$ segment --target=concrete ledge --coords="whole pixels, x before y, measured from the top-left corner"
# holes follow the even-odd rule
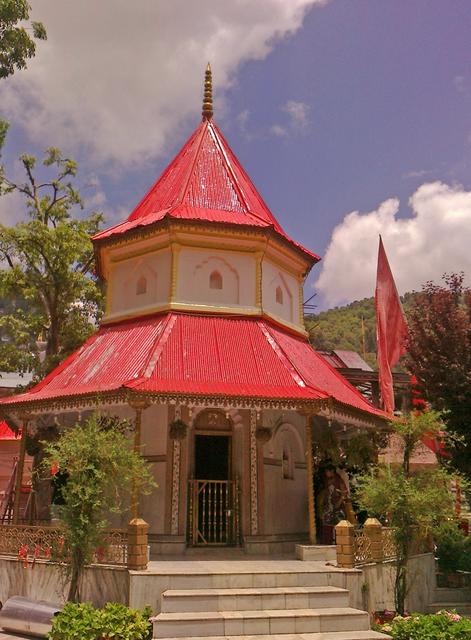
[[[304,561],[321,561],[336,563],[337,557],[335,545],[306,545],[296,544],[295,548],[297,559]]]

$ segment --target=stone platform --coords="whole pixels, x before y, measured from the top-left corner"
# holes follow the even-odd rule
[[[321,561],[299,561],[291,557],[236,559],[229,559],[188,558],[151,561],[146,571],[130,571],[130,606],[140,608],[149,604],[157,614],[154,618],[154,638],[206,638],[212,640],[227,638],[237,640],[251,636],[255,640],[368,640],[377,640],[389,637],[370,630],[369,614],[352,606],[349,588],[357,585],[362,573],[354,569],[342,569]]]

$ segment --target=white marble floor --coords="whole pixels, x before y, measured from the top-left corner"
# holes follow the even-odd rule
[[[282,557],[274,559],[268,559],[264,556],[241,560],[225,559],[200,559],[185,557],[150,561],[147,570],[143,571],[131,572],[135,574],[153,575],[198,574],[229,574],[262,573],[289,573],[336,572],[344,573],[348,572],[357,573],[359,570],[339,568],[328,563],[319,561],[300,561],[290,557],[286,559]]]

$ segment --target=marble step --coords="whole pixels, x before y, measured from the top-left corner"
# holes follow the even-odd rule
[[[349,594],[347,590],[332,586],[318,586],[316,587],[283,587],[224,589],[168,590],[162,594],[162,612],[221,611],[253,610],[298,609],[333,607],[348,607],[349,601]]]
[[[433,590],[431,597],[434,603],[447,602],[463,602],[467,603],[471,602],[471,588],[456,588],[442,587],[438,587]]]
[[[282,634],[260,635],[255,636],[250,640],[391,640],[391,636],[381,633],[369,630],[361,631],[335,632],[329,632],[289,634]],[[204,640],[241,640],[241,636],[210,636]],[[192,640],[195,636],[181,636],[178,640]],[[171,638],[159,638],[159,640],[177,640],[177,638],[173,637]]]
[[[287,634],[314,633],[340,631],[365,631],[370,629],[369,615],[365,612],[348,607],[332,607],[315,609],[255,610],[206,612],[186,612],[160,613],[153,620],[154,638],[194,636],[195,637],[222,636],[244,636],[270,634]]]

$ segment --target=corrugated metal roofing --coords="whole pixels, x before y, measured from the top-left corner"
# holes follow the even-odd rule
[[[212,120],[203,120],[196,130],[158,180],[129,216],[126,221],[96,235],[93,240],[101,240],[158,222],[166,217],[253,226],[259,228],[270,228],[317,262],[318,257],[287,236],[257,191],[218,128]]]
[[[264,320],[253,318],[209,316],[179,313],[168,314],[131,320],[103,327],[79,349],[39,384],[26,393],[0,400],[3,405],[110,391],[125,388],[160,394],[171,393],[301,400],[324,399],[331,397],[346,405],[377,415],[383,414],[371,405],[341,376],[315,352],[304,338],[290,334]]]
[[[0,422],[0,440],[14,440],[19,438],[19,434],[18,436],[13,432],[5,421],[1,421],[3,422]]]

